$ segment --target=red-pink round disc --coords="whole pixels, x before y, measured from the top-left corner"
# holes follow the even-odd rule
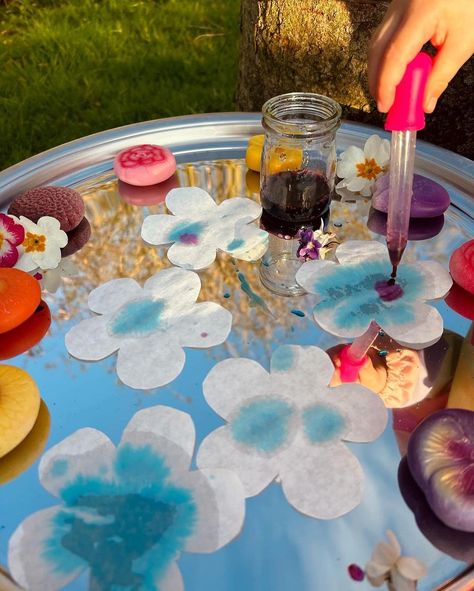
[[[125,149],[118,153],[114,160],[114,171],[117,177],[124,182],[137,186],[147,186],[156,184],[164,181],[176,172],[176,161],[174,155],[167,149],[160,146],[149,144],[142,144]]]

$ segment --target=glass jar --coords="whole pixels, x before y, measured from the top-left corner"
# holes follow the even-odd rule
[[[286,239],[295,237],[301,227],[311,227],[319,229],[322,217],[328,210],[334,185],[336,164],[335,135],[340,124],[341,108],[336,101],[321,95],[309,93],[290,93],[271,98],[262,106],[263,118],[262,122],[265,132],[261,171],[261,200],[263,211],[261,222],[263,227],[270,233]]]
[[[329,207],[335,179],[336,165],[336,149],[335,142],[336,132],[340,125],[341,107],[336,101],[322,95],[307,93],[290,93],[272,98],[263,105],[263,123],[265,138],[262,156],[260,183],[260,193],[262,208],[261,226],[270,233],[269,249],[262,259],[260,270],[261,281],[270,290],[281,295],[301,295],[305,291],[296,283],[295,274],[303,262],[297,257],[299,243],[297,236],[301,228],[321,229],[321,220],[325,227],[329,218]]]

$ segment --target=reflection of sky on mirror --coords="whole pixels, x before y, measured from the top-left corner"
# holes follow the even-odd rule
[[[206,350],[186,349],[186,366],[178,378],[166,387],[148,392],[135,391],[120,384],[115,372],[115,357],[96,363],[83,363],[68,357],[64,345],[64,332],[89,314],[85,301],[91,289],[114,277],[131,275],[141,282],[159,269],[169,266],[164,249],[151,249],[143,244],[139,236],[144,215],[164,211],[164,206],[135,207],[123,202],[118,195],[116,184],[107,174],[98,190],[90,180],[79,188],[86,198],[88,216],[93,227],[92,240],[73,258],[80,270],[78,276],[67,281],[63,289],[48,298],[55,320],[47,337],[32,352],[7,362],[25,368],[37,381],[51,414],[51,432],[48,448],[79,428],[88,426],[100,429],[116,443],[129,419],[138,409],[158,404],[169,405],[190,413],[196,425],[198,443],[222,422],[203,400],[201,383],[215,363],[230,356],[242,356],[255,359],[268,369],[271,352],[281,344],[318,345],[325,349],[337,343],[337,339],[322,333],[311,320],[312,297],[282,298],[269,294],[260,286],[257,265],[238,261],[237,267],[257,294],[263,298],[271,314],[261,307],[251,307],[248,295],[242,291],[236,268],[228,255],[220,255],[213,266],[200,274],[203,284],[200,300],[217,301],[234,315],[234,326],[226,344]],[[188,591],[206,589],[224,591],[316,591],[368,591],[368,583],[354,583],[347,574],[346,567],[353,562],[364,565],[376,543],[382,540],[387,528],[392,528],[401,542],[404,554],[415,555],[428,564],[430,575],[419,583],[419,591],[429,591],[451,573],[459,572],[460,564],[441,554],[418,532],[413,515],[400,496],[397,483],[397,472],[400,456],[392,430],[389,426],[383,437],[372,444],[350,446],[363,465],[366,478],[362,504],[346,516],[329,522],[313,520],[297,513],[286,501],[279,486],[274,484],[257,497],[247,500],[247,516],[241,536],[228,546],[212,555],[185,555],[179,561]],[[55,504],[55,500],[39,485],[36,463],[15,480],[0,488],[0,564],[5,564],[8,538],[19,523],[31,512]],[[213,194],[218,202],[225,198],[242,195],[258,198],[244,186],[246,169],[242,161],[223,161],[217,164],[179,165],[178,174],[181,185],[197,185]],[[468,225],[459,212],[451,208],[447,213],[445,225],[440,235],[424,242],[410,243],[405,258],[432,258],[447,266],[450,252],[470,237]],[[341,240],[377,237],[365,226],[370,203],[362,200],[355,203],[332,203],[333,229]],[[469,323],[451,311],[443,301],[435,304],[443,316],[446,327],[463,335]],[[85,574],[66,588],[72,591],[83,591],[88,588]],[[307,314],[301,318],[290,311],[300,310]]]

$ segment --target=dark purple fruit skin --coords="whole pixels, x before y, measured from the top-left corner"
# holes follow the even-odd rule
[[[293,171],[284,171],[269,175],[263,182],[261,192],[261,201],[263,209],[262,224],[269,233],[280,234],[291,236],[295,236],[302,226],[310,226],[319,228],[321,216],[328,211],[331,195],[331,191],[326,178],[323,174],[307,169]]]
[[[439,519],[449,527],[467,532],[474,532],[474,511],[461,510],[450,498],[442,494],[426,479],[422,468],[424,455],[422,449],[423,441],[427,433],[433,429],[443,421],[455,421],[468,436],[470,441],[474,446],[474,412],[462,409],[443,409],[432,414],[420,423],[410,437],[407,452],[407,460],[410,471],[414,479],[423,492],[430,506]]]
[[[436,516],[430,507],[423,492],[416,483],[411,473],[405,456],[400,463],[398,471],[398,482],[401,494],[407,505],[414,514],[417,525],[421,532],[437,549],[453,558],[470,564],[474,563],[474,533],[466,532],[454,529],[447,526]]]

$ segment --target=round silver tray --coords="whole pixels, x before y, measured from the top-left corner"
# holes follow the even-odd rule
[[[14,196],[31,187],[46,184],[70,185],[82,193],[93,231],[91,240],[74,258],[80,273],[66,282],[62,290],[47,298],[54,318],[49,334],[33,350],[6,363],[24,367],[36,380],[52,417],[47,449],[80,427],[95,426],[117,442],[126,423],[138,409],[161,403],[189,412],[197,427],[197,445],[220,421],[202,398],[201,382],[217,361],[233,356],[251,357],[267,368],[271,352],[280,344],[315,344],[325,349],[339,342],[316,327],[311,318],[311,297],[282,298],[265,291],[258,279],[258,264],[238,263],[253,289],[264,298],[273,315],[254,305],[242,290],[229,258],[221,255],[213,266],[201,274],[204,299],[218,302],[233,312],[233,331],[225,344],[208,350],[186,350],[186,366],[178,378],[168,386],[148,392],[132,390],[118,381],[113,357],[98,363],[82,363],[69,357],[64,346],[64,333],[87,314],[86,298],[91,289],[114,277],[130,275],[141,281],[159,269],[170,266],[163,250],[144,245],[139,234],[144,215],[163,210],[163,204],[146,207],[134,206],[122,199],[112,169],[113,156],[122,148],[139,143],[165,144],[176,155],[180,186],[197,185],[211,193],[217,201],[238,195],[259,199],[254,180],[247,172],[243,157],[249,136],[262,132],[258,113],[200,115],[147,122],[99,133],[44,152],[0,173],[0,209],[5,209]],[[429,575],[419,582],[419,591],[438,589],[467,589],[472,576],[465,573],[466,565],[437,550],[419,531],[413,515],[401,497],[396,481],[400,454],[390,419],[385,434],[373,444],[352,446],[363,467],[366,479],[363,501],[354,511],[333,521],[319,521],[299,514],[287,503],[277,482],[256,497],[247,500],[245,524],[239,538],[212,555],[183,554],[178,562],[188,591],[352,591],[369,591],[370,584],[351,581],[346,570],[350,563],[366,564],[376,543],[383,539],[387,528],[395,530],[405,554],[416,556],[426,563]],[[440,235],[422,242],[411,243],[406,256],[435,259],[447,266],[452,250],[474,235],[473,183],[474,163],[460,156],[420,141],[417,147],[416,171],[444,184],[453,200]],[[57,503],[42,487],[38,479],[37,462],[0,489],[0,564],[6,565],[8,539],[20,522],[35,511]],[[332,202],[331,223],[340,238],[384,239],[367,230],[368,201]],[[370,133],[386,134],[374,128],[345,122],[337,134],[338,151],[350,145],[362,146]],[[447,328],[464,336],[470,324],[441,302],[437,304]],[[65,588],[72,591],[89,589],[85,574]],[[304,319],[291,313],[293,308],[305,311]]]

